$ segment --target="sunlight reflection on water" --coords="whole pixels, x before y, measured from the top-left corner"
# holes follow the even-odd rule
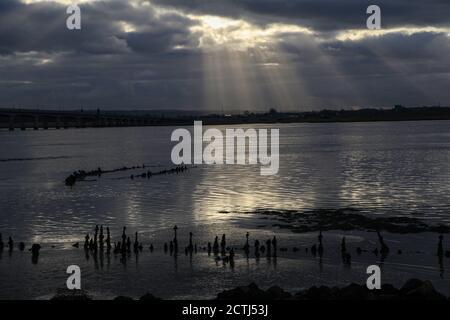
[[[152,171],[170,167],[171,133],[174,128],[164,127],[92,129],[59,131],[55,130],[32,132],[0,132],[1,159],[30,159],[25,161],[0,161],[0,231],[5,236],[12,234],[18,241],[68,244],[81,240],[97,223],[110,226],[113,236],[117,238],[125,224],[131,232],[139,231],[147,243],[166,241],[170,236],[172,226],[176,224],[184,231],[182,236],[186,241],[188,230],[193,231],[199,243],[204,243],[223,233],[235,239],[242,239],[246,230],[264,226],[272,235],[271,223],[255,215],[242,213],[260,208],[304,210],[308,209],[353,207],[369,214],[418,216],[424,219],[448,223],[450,202],[450,127],[448,121],[425,121],[421,122],[382,123],[307,124],[257,125],[261,128],[280,128],[280,170],[277,176],[260,176],[259,166],[199,166],[179,175],[157,176],[147,179],[129,179],[131,172],[120,172],[76,184],[73,190],[64,186],[64,178],[74,170],[102,168],[107,169],[144,164],[153,166]],[[301,266],[286,261],[281,269]],[[203,281],[214,281],[210,276]]]

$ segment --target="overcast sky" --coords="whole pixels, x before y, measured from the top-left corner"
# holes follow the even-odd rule
[[[93,0],[77,1],[81,9],[82,30],[71,31],[66,28],[66,7],[73,1],[15,0],[0,0],[0,107],[136,109],[170,109],[232,111],[265,111],[272,107],[282,111],[298,111],[329,108],[390,107],[395,104],[414,106],[439,104],[450,106],[450,0],[395,0],[371,2],[358,0],[189,0]],[[366,9],[369,4],[379,4],[382,12],[382,30],[366,29]]]

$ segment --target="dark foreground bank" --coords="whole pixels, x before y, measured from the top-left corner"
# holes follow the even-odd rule
[[[318,301],[367,300],[393,301],[410,300],[436,300],[445,301],[450,299],[436,290],[430,281],[424,281],[417,279],[410,279],[400,288],[396,288],[389,284],[383,284],[379,290],[369,290],[366,285],[361,285],[353,283],[343,288],[322,286],[318,287],[314,286],[308,289],[292,294],[275,285],[267,290],[263,290],[253,283],[247,286],[242,286],[229,290],[218,293],[216,300],[222,301],[226,300],[231,301],[272,301],[277,300],[310,301]],[[89,294],[81,290],[67,290],[61,289],[51,300],[55,301],[74,300],[92,300]],[[139,298],[140,301],[157,301],[162,299],[153,295],[149,292]],[[118,296],[113,300],[120,301],[132,301],[132,297]]]

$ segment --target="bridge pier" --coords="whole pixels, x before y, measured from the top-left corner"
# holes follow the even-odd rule
[[[78,128],[95,127],[120,127],[143,126],[149,125],[153,122],[148,119],[137,116],[129,116],[117,114],[108,114],[96,115],[91,112],[87,113],[75,112],[59,112],[48,110],[29,110],[13,109],[4,111],[0,109],[1,113],[0,126],[11,131],[16,130],[46,130],[50,128],[60,129],[74,127]]]

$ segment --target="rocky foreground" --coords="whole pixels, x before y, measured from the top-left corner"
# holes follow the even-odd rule
[[[327,300],[448,300],[449,298],[435,290],[435,289],[430,281],[423,281],[416,279],[411,279],[398,289],[389,284],[384,284],[380,290],[369,290],[365,285],[351,284],[343,288],[322,286],[318,287],[314,286],[308,289],[292,294],[277,286],[273,286],[267,290],[263,290],[253,283],[247,286],[238,287],[230,290],[226,290],[218,294],[216,300],[256,300],[260,301],[277,300],[304,300],[308,301]],[[61,290],[50,300],[93,300],[86,292],[80,290],[71,291],[67,290]],[[148,293],[138,299],[142,301],[155,301],[161,299]],[[119,296],[113,300],[134,300],[129,297]]]
[[[320,231],[338,230],[347,231],[351,230],[368,231],[386,231],[391,233],[404,234],[409,234],[427,232],[446,233],[450,233],[450,226],[442,224],[429,224],[424,221],[414,217],[396,216],[369,216],[354,208],[341,208],[343,209],[332,210],[322,209],[302,211],[294,210],[273,210],[261,209],[243,213],[247,213],[270,217],[280,222],[271,226],[290,230],[293,232],[300,233]]]

